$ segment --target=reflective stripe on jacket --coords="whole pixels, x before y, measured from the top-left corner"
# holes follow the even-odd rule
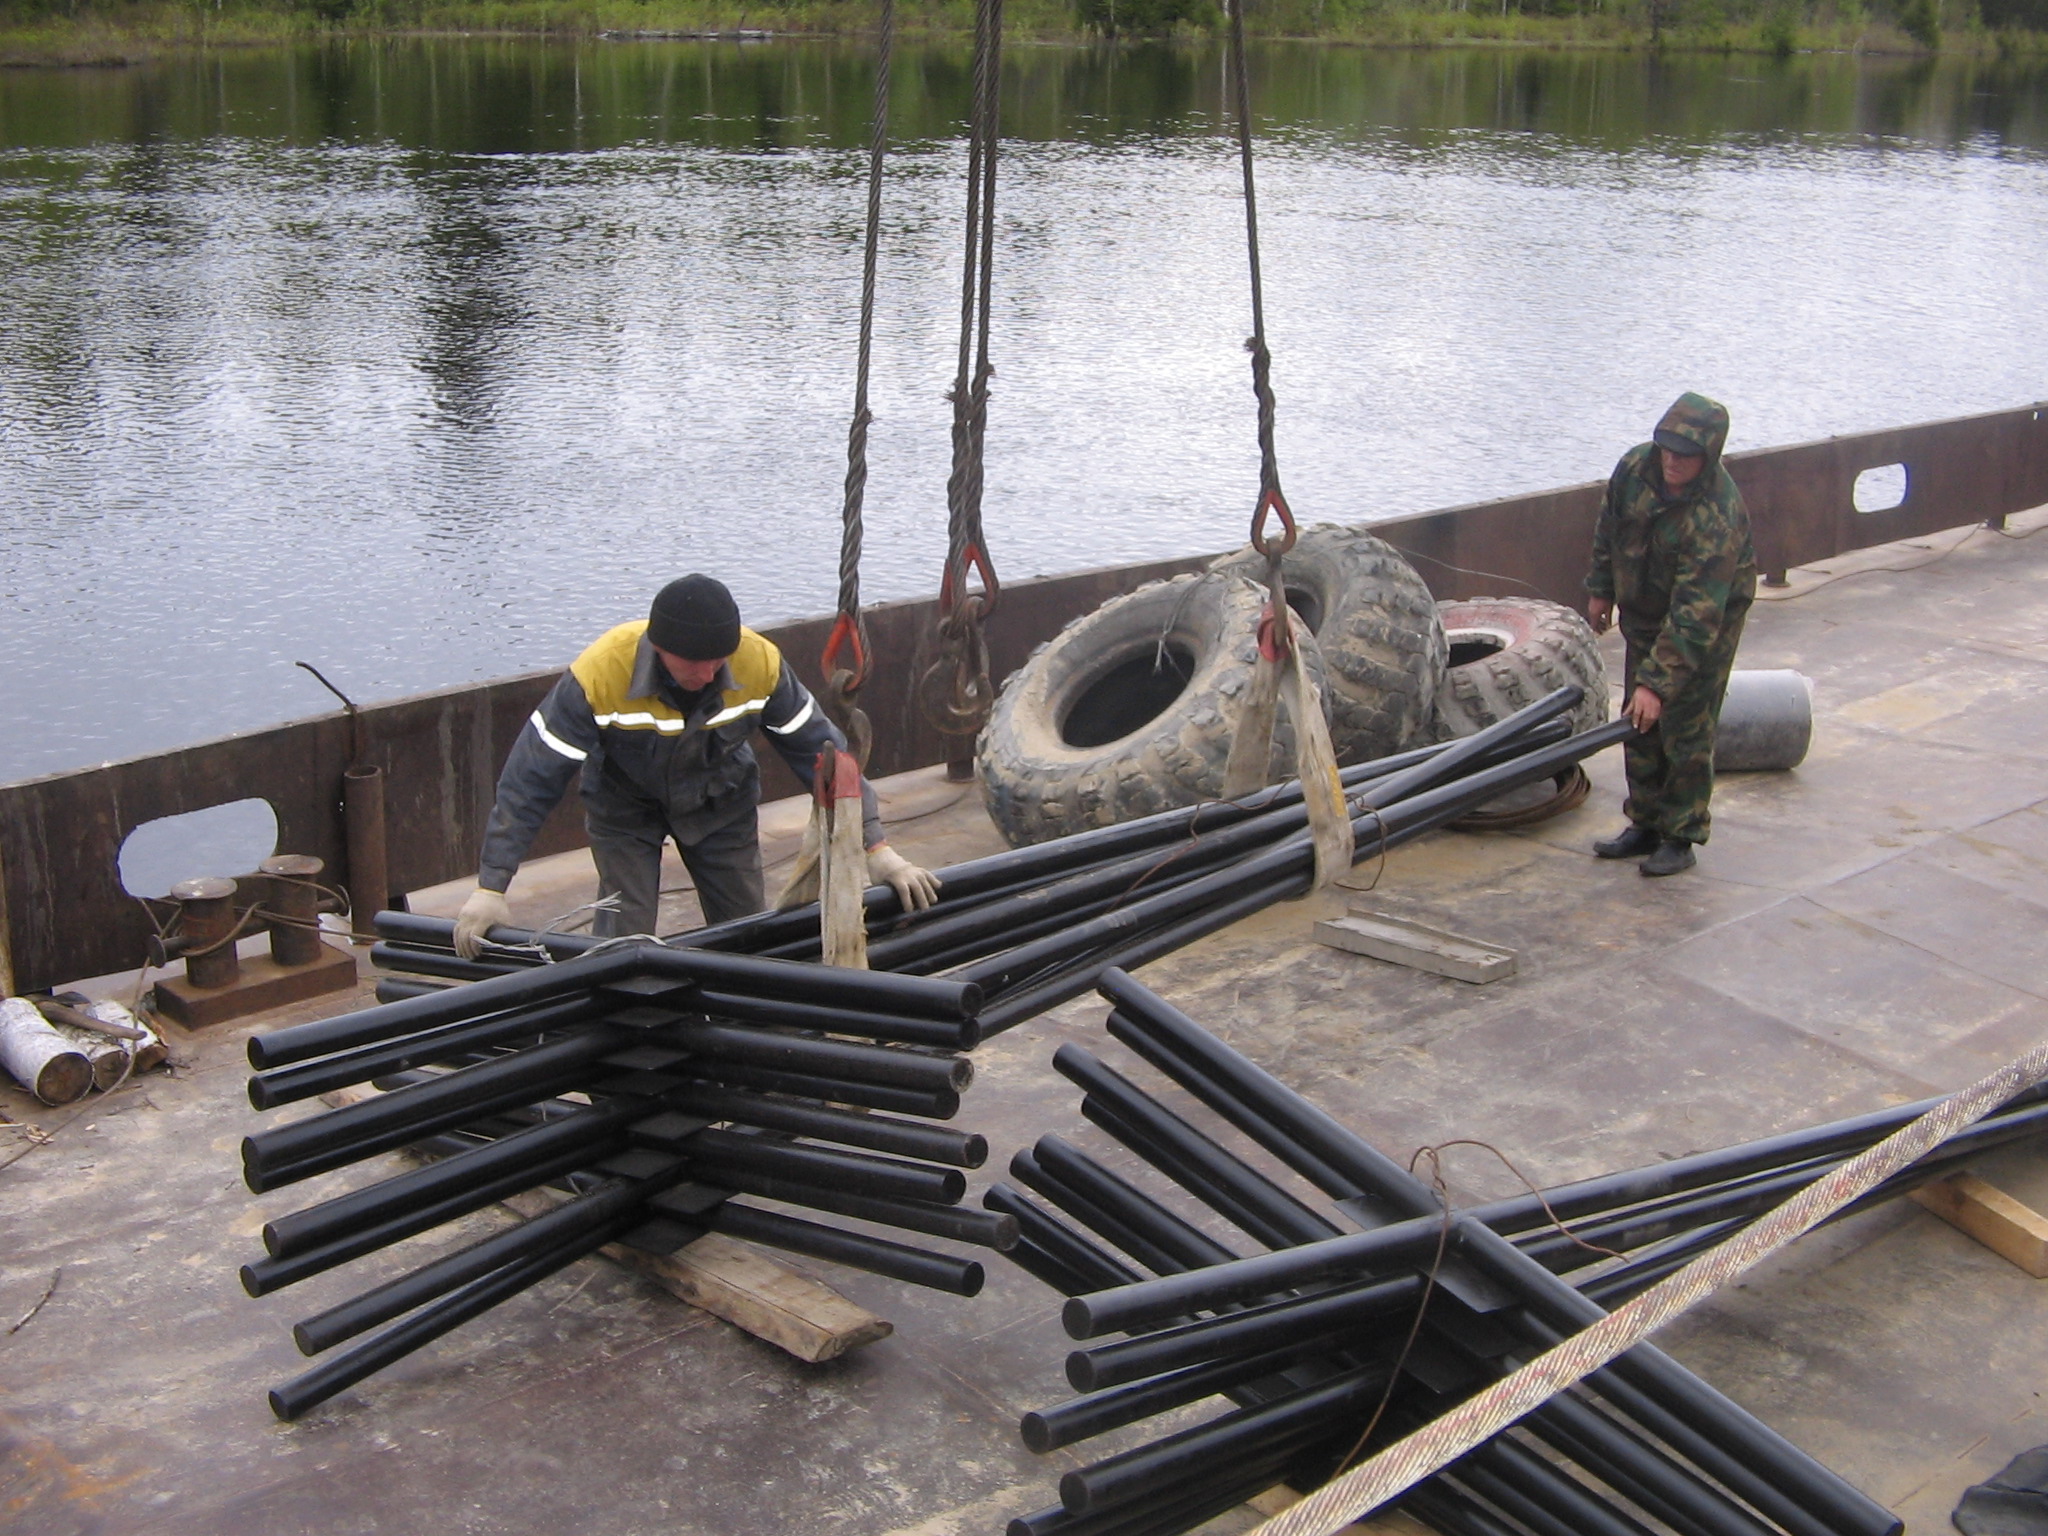
[[[708,688],[693,697],[680,690],[645,637],[645,619],[609,630],[579,656],[523,727],[501,772],[481,854],[479,884],[504,891],[546,818],[580,773],[584,796],[640,812],[668,828],[679,841],[691,843],[740,814],[752,814],[759,797],[759,771],[750,740],[761,729],[802,784],[810,786],[818,753],[828,741],[844,750],[846,742],[788,667],[774,643],[744,627],[738,649]],[[870,848],[884,839],[874,792],[863,784],[865,842]]]

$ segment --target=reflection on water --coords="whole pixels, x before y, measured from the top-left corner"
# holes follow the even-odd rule
[[[199,55],[133,71],[6,72],[0,79],[0,569],[13,618],[0,653],[0,779],[149,750],[327,707],[291,660],[312,659],[365,699],[559,663],[680,569],[719,571],[761,622],[830,607],[857,287],[868,60],[856,46],[441,41]],[[1305,515],[1353,521],[1593,477],[1685,386],[1728,400],[1742,447],[2006,406],[2048,396],[2048,75],[1969,63],[1271,47],[1256,57],[1264,244],[1286,484]],[[987,524],[1008,575],[1227,546],[1238,538],[1255,484],[1240,215],[1213,51],[1016,48],[1009,65]],[[942,547],[966,55],[932,47],[901,58],[878,326],[867,592],[877,599],[931,590]]]

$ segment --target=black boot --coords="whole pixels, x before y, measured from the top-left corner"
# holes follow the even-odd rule
[[[1597,858],[1608,860],[1634,858],[1649,854],[1658,847],[1660,840],[1658,834],[1650,828],[1632,824],[1617,836],[1593,844]]]
[[[1655,851],[1647,857],[1638,869],[1643,876],[1657,877],[1673,875],[1694,867],[1696,860],[1692,845],[1681,839],[1666,838],[1659,841]]]

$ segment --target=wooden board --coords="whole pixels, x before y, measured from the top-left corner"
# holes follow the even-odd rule
[[[1347,917],[1317,922],[1314,933],[1319,943],[1478,985],[1515,974],[1517,954],[1513,950],[1437,930],[1407,920],[1355,909]]]
[[[893,1324],[853,1302],[820,1281],[777,1262],[749,1246],[712,1232],[671,1256],[656,1255],[618,1243],[599,1250],[606,1257],[650,1279],[672,1295],[810,1363],[828,1360],[891,1335]],[[531,1189],[498,1203],[519,1216],[530,1218],[558,1203],[561,1197],[549,1191]],[[378,1096],[376,1090],[362,1084],[321,1095],[321,1101],[335,1108]]]
[[[2048,1218],[1972,1174],[1959,1174],[1913,1190],[1910,1198],[2035,1278],[2048,1278]]]

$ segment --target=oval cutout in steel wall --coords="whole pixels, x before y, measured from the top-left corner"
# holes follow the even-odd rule
[[[1861,514],[1893,510],[1902,505],[1906,499],[1910,485],[1909,471],[1902,462],[1866,468],[1857,476],[1852,493],[1855,510]]]
[[[259,863],[276,851],[278,829],[275,811],[265,799],[248,798],[196,811],[152,820],[136,827],[125,837],[116,859],[121,886],[132,897],[162,898],[175,883],[200,876],[238,877],[254,871]]]

